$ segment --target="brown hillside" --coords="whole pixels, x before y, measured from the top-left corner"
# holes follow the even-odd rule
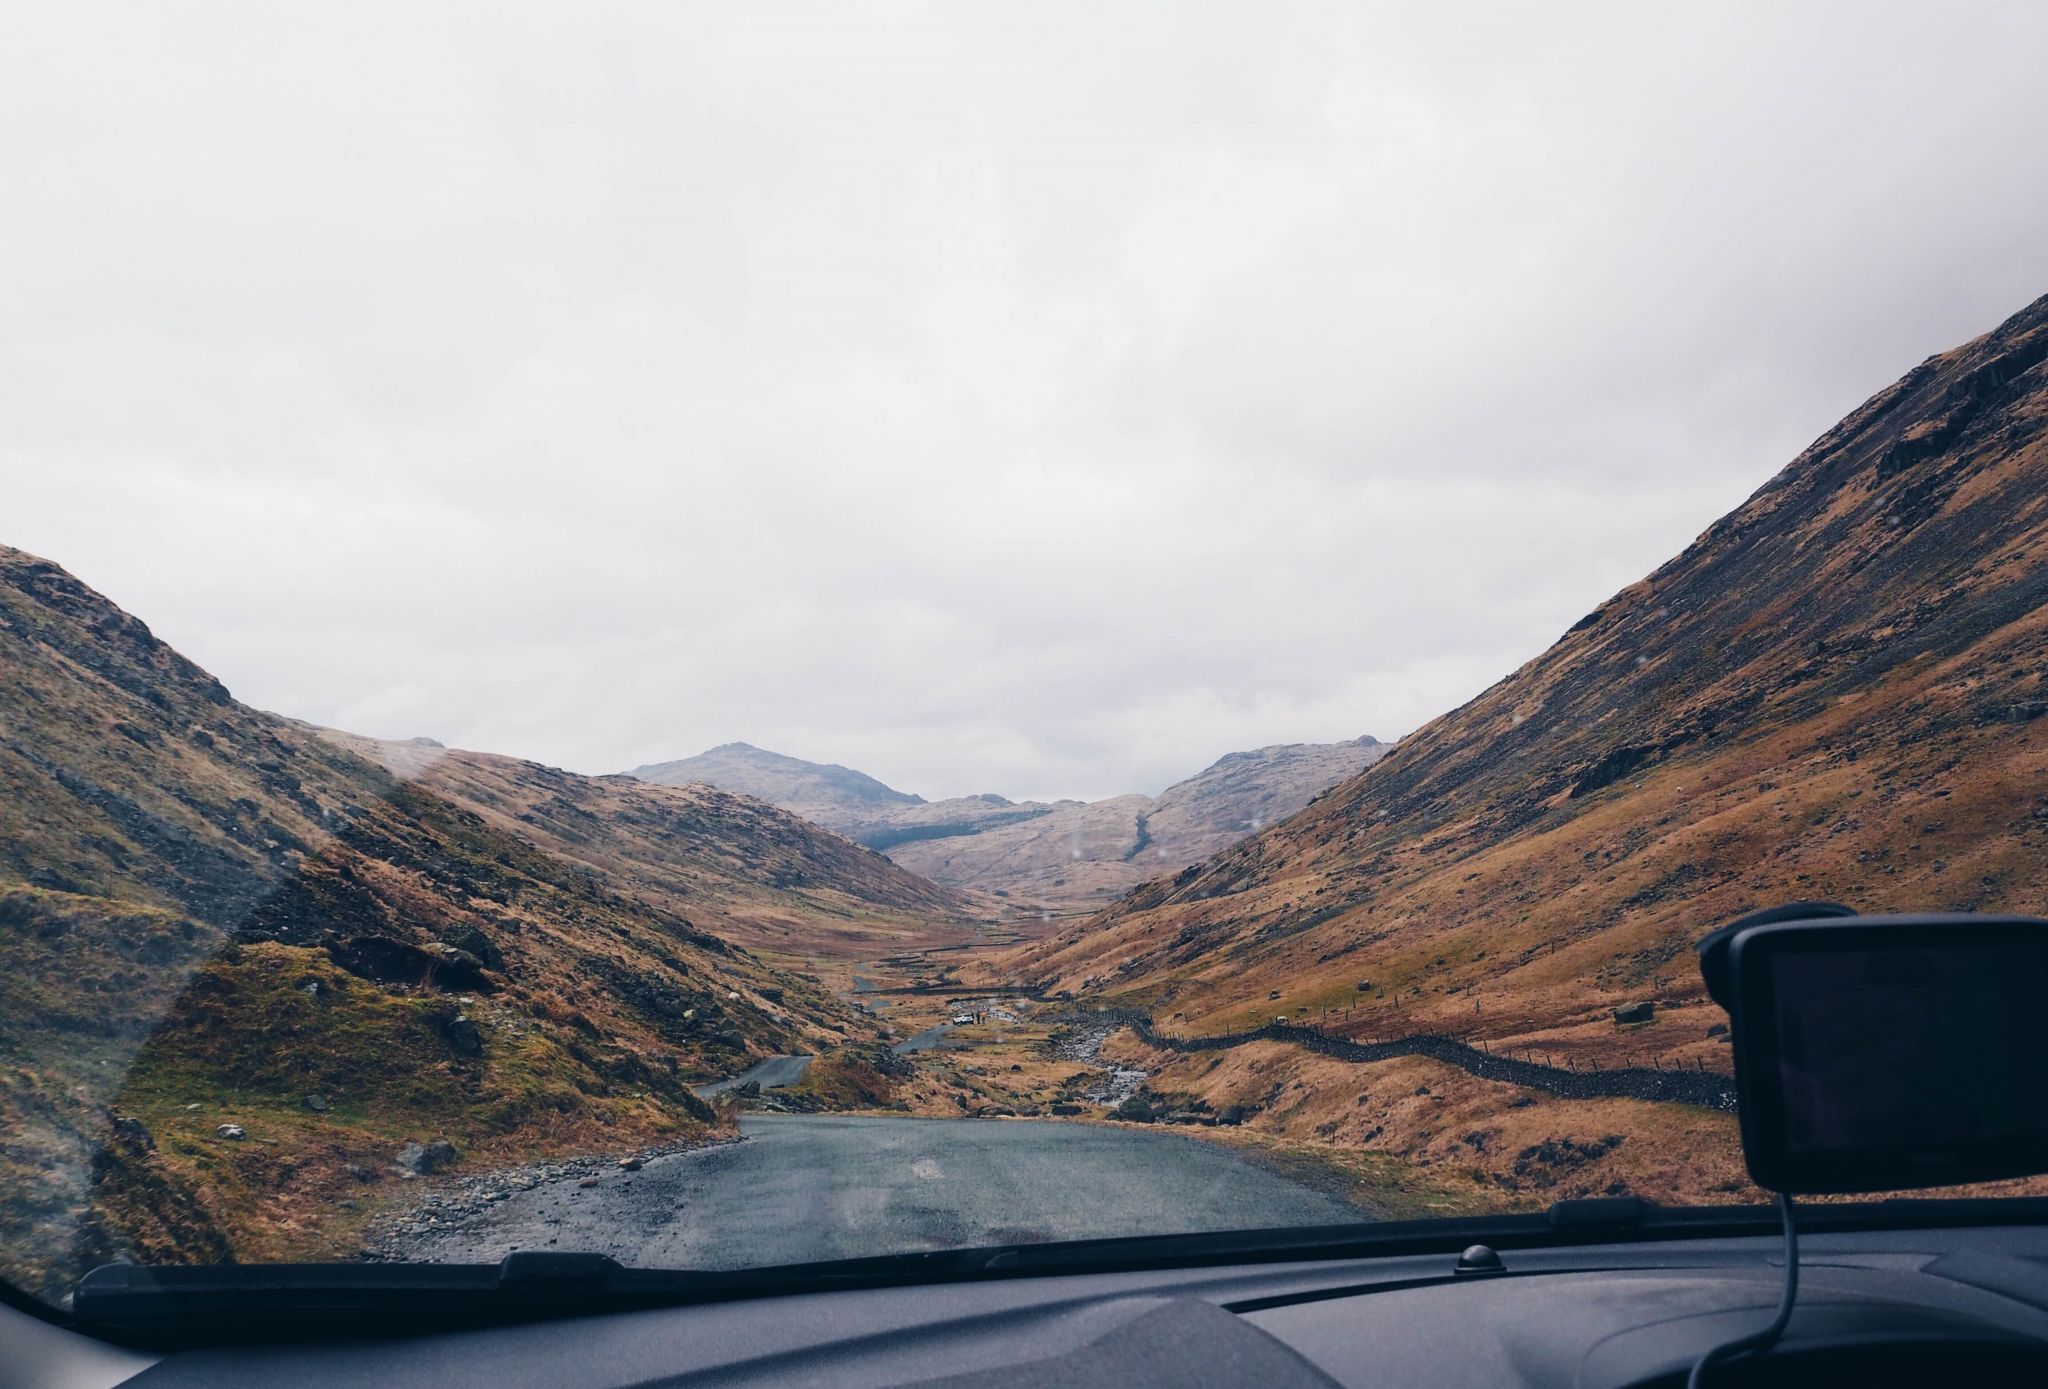
[[[769,954],[954,934],[949,893],[774,807],[718,792],[580,777],[509,759],[329,735],[248,708],[132,618],[50,562],[0,548],[0,1061],[0,1273],[19,1284],[54,1291],[86,1267],[127,1250],[153,1259],[314,1257],[353,1253],[352,1234],[396,1188],[393,1155],[406,1142],[447,1138],[474,1164],[710,1135],[726,1123],[690,1094],[691,1081],[728,1074],[754,1058],[871,1035],[871,1025],[811,980],[776,968]]]
[[[1353,1035],[1433,1030],[1546,1047],[1557,1060],[1721,1062],[1689,946],[1715,922],[1774,899],[1831,897],[1865,909],[2048,909],[2048,470],[2048,298],[1982,338],[1927,361],[1861,407],[1672,561],[1588,615],[1541,655],[1288,821],[1171,878],[1148,883],[1108,910],[1014,958],[1026,977],[1095,998],[1156,1007],[1198,1030],[1305,1013]],[[1616,1030],[1607,1009],[1649,995],[1668,1004],[1650,1030]]]
[[[969,910],[961,896],[851,841],[769,803],[702,784],[652,786],[627,776],[585,777],[510,757],[319,730],[320,735],[424,790],[448,797],[481,814],[492,827],[527,838],[550,853],[621,880],[637,901],[667,913],[704,915],[722,940],[790,958],[865,958],[899,948],[910,935],[920,944]]]

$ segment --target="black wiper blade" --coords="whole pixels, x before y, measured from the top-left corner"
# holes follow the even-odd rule
[[[86,1275],[74,1293],[73,1317],[98,1332],[150,1344],[210,1344],[257,1339],[296,1340],[445,1331],[472,1326],[821,1291],[1245,1263],[1307,1262],[1456,1252],[1475,1242],[1506,1249],[1770,1235],[1780,1228],[1770,1206],[1666,1208],[1630,1196],[1559,1202],[1547,1212],[1007,1245],[895,1254],[737,1270],[632,1269],[595,1253],[514,1252],[496,1264],[279,1264],[190,1266],[107,1265]],[[1812,1231],[2048,1223],[2048,1198],[1961,1198],[1810,1205],[1801,1211],[1801,1227]]]
[[[107,1265],[90,1271],[73,1290],[72,1313],[77,1322],[105,1334],[157,1345],[345,1337],[356,1334],[396,1335],[668,1305],[735,1295],[748,1273],[630,1269],[601,1254],[514,1252],[497,1264],[319,1263],[182,1266]]]
[[[955,1280],[989,1274],[1013,1250],[1006,1248],[941,1251],[735,1270],[634,1269],[597,1253],[512,1252],[497,1264],[375,1263],[229,1264],[185,1266],[104,1265],[89,1272],[73,1289],[72,1320],[102,1334],[157,1345],[400,1334],[830,1289]]]

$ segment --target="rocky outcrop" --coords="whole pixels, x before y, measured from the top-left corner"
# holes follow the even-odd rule
[[[415,1175],[427,1175],[444,1170],[460,1161],[461,1155],[453,1144],[444,1139],[436,1139],[426,1143],[412,1142],[402,1146],[394,1156],[394,1165],[399,1171]]]

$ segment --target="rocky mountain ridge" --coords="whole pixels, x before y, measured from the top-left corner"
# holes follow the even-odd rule
[[[843,825],[893,808],[923,805],[925,798],[896,790],[868,775],[837,764],[820,764],[758,748],[743,742],[726,743],[693,757],[638,767],[627,774],[642,781],[668,785],[705,784],[764,800],[830,828],[843,831]]]
[[[1018,905],[1043,905],[1068,910],[1102,903],[1137,884],[1218,850],[1301,808],[1316,794],[1373,764],[1389,747],[1369,736],[1337,744],[1286,744],[1233,753],[1155,796],[1129,795],[1097,801],[1015,802],[994,793],[928,802],[840,766],[811,763],[736,743],[687,759],[640,768],[630,775],[669,784],[699,781],[766,799],[884,853],[907,868],[947,886],[989,893]]]

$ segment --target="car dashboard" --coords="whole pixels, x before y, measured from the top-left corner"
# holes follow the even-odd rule
[[[591,1389],[662,1385],[956,1386],[1238,1384],[1273,1386],[1551,1386],[1598,1389],[1680,1384],[1697,1356],[1770,1320],[1783,1278],[1781,1242],[1762,1236],[1506,1248],[1492,1261],[1439,1253],[958,1281],[771,1296],[380,1339],[375,1323],[338,1325],[331,1340],[156,1351],[115,1348],[4,1308],[0,1384],[63,1384],[95,1389],[231,1389],[243,1385],[587,1386]],[[1711,1384],[2048,1383],[2048,1228],[2031,1224],[1816,1233],[1803,1242],[1799,1300],[1784,1340],[1768,1355],[1715,1367]]]

